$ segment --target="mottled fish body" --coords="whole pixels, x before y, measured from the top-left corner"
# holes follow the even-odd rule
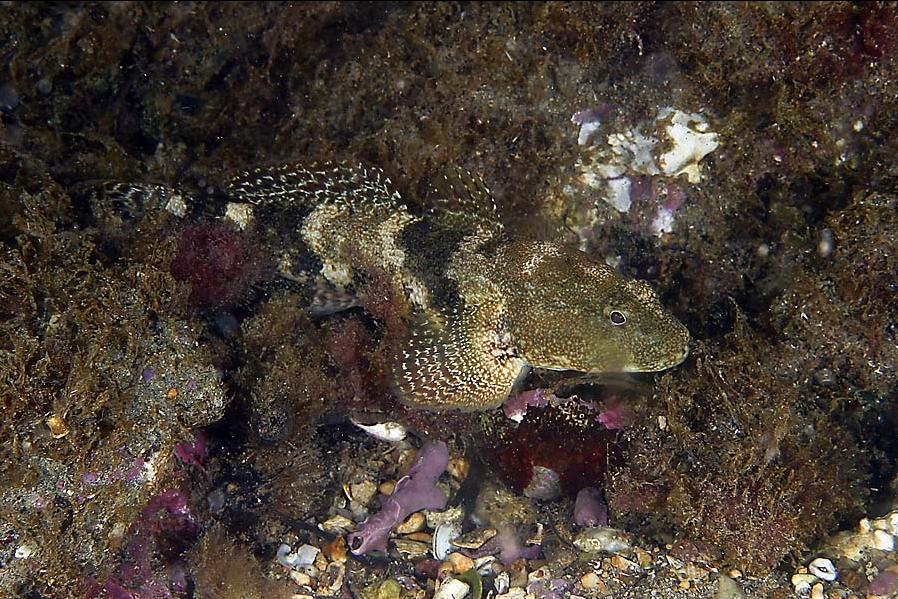
[[[287,165],[241,173],[224,188],[230,201],[223,210],[240,227],[256,227],[280,239],[277,260],[282,276],[312,291],[312,314],[324,314],[359,304],[354,300],[373,274],[389,283],[404,303],[408,334],[392,348],[391,374],[401,401],[426,409],[486,410],[501,404],[530,367],[593,373],[660,371],[679,364],[688,354],[689,335],[685,327],[661,306],[655,293],[643,282],[622,277],[607,265],[588,258],[584,253],[551,242],[510,239],[504,232],[491,195],[481,180],[460,169],[442,178],[432,187],[429,212],[414,215],[379,168],[344,165],[316,168]],[[159,186],[145,186],[155,197],[179,208],[182,216],[191,199]]]

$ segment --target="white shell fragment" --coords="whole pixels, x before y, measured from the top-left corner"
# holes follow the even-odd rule
[[[470,589],[468,585],[462,581],[457,579],[450,579],[443,582],[433,595],[433,599],[461,599],[467,596]]]
[[[702,115],[666,108],[659,113],[657,121],[662,124],[669,140],[673,144],[673,148],[658,157],[657,163],[664,175],[673,176],[686,175],[690,183],[697,183],[701,181],[701,175],[698,164],[701,159],[716,149],[719,144],[716,133],[710,131],[709,125]]]
[[[507,592],[510,586],[510,576],[507,571],[501,571],[495,578],[493,583],[497,593],[501,594]]]
[[[277,559],[280,564],[286,567],[293,568],[314,564],[316,558],[321,549],[307,544],[299,546],[294,552],[288,544],[282,544],[277,551]]]
[[[389,442],[396,443],[405,439],[408,433],[406,428],[401,424],[397,422],[385,422],[369,425],[363,424],[355,420],[350,420],[353,424],[368,434],[380,440]]]
[[[432,550],[434,557],[440,560],[444,560],[456,548],[450,543],[461,535],[461,525],[456,521],[448,521],[437,526],[433,535],[432,546]]]
[[[838,576],[837,570],[832,561],[826,558],[816,558],[809,564],[808,568],[809,572],[824,581],[831,582],[835,580]]]
[[[650,176],[674,179],[683,176],[693,185],[702,181],[700,162],[720,146],[718,134],[711,130],[711,125],[703,114],[690,112],[672,107],[661,107],[654,119],[637,123],[625,130],[612,130],[612,123],[605,127],[596,119],[581,119],[582,112],[575,115],[573,121],[581,126],[577,141],[583,151],[576,167],[580,172],[579,180],[583,185],[600,191],[603,200],[622,213],[629,211],[631,203],[632,176]],[[658,227],[672,227],[672,213],[664,216],[671,223],[659,222]]]

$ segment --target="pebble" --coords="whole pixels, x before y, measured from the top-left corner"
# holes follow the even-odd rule
[[[443,572],[443,565],[447,566],[448,572],[460,574],[474,568],[474,562],[470,557],[458,552],[453,552],[448,555],[441,566],[440,571]]]
[[[725,575],[721,575],[718,580],[718,589],[715,595],[715,599],[746,599],[746,594],[737,582],[732,578]]]
[[[443,582],[433,595],[433,599],[461,599],[467,596],[470,588],[467,584],[460,580],[456,579],[448,579]]]
[[[301,586],[305,586],[309,587],[312,583],[312,578],[307,574],[303,572],[293,570],[289,572],[289,578],[295,583]]]
[[[426,555],[430,552],[430,547],[425,543],[404,538],[397,538],[395,541],[396,548],[400,555],[406,558],[411,559],[422,557]]]
[[[632,547],[632,538],[630,534],[622,530],[609,527],[599,526],[584,529],[578,533],[573,542],[576,548],[587,553],[608,553],[615,554],[628,552]]]
[[[470,462],[464,458],[454,458],[451,459],[447,468],[447,471],[451,477],[458,481],[465,481],[470,470]]]
[[[322,553],[328,560],[332,561],[345,562],[347,558],[347,549],[345,537],[341,536],[337,536],[331,541],[326,543],[322,548]]]
[[[410,534],[416,532],[422,531],[426,524],[426,519],[422,512],[414,512],[405,520],[396,526],[395,531],[397,534],[404,535]]]
[[[493,528],[478,528],[449,541],[451,545],[461,548],[472,549],[478,549],[487,541],[491,539],[497,534],[497,530]]]
[[[885,530],[879,529],[872,530],[873,547],[882,551],[893,551],[895,548],[895,538],[892,534]]]
[[[584,588],[589,590],[598,589],[602,581],[598,574],[593,571],[585,574],[580,578],[580,583]]]
[[[354,530],[357,524],[345,516],[339,515],[335,515],[319,525],[320,530],[327,532],[340,535],[344,535],[350,531]]]
[[[527,595],[526,590],[522,587],[511,587],[506,594],[504,593],[496,596],[496,599],[525,599],[526,595]]]
[[[640,570],[639,566],[636,562],[619,555],[613,555],[610,559],[611,564],[617,569],[623,571],[631,570],[635,572]]]
[[[378,486],[372,481],[366,480],[361,482],[350,484],[347,495],[352,500],[357,502],[362,505],[367,505],[374,498],[378,491]]]
[[[644,569],[649,567],[652,564],[653,560],[652,554],[644,549],[637,547],[635,551],[636,560],[640,567]]]
[[[790,579],[796,594],[801,595],[806,595],[810,592],[812,584],[817,581],[817,577],[812,574],[806,573],[799,573],[793,575]]]
[[[824,599],[823,589],[823,585],[821,582],[817,582],[817,583],[813,585],[811,590],[810,599]]]

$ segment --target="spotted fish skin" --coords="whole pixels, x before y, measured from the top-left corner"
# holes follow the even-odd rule
[[[574,249],[549,242],[513,239],[506,235],[488,189],[480,179],[459,168],[439,178],[432,187],[425,214],[412,213],[387,178],[378,168],[342,165],[311,168],[291,164],[239,173],[223,190],[231,201],[226,212],[241,215],[240,227],[253,226],[267,239],[277,239],[278,266],[283,277],[310,290],[314,315],[354,306],[372,272],[390,284],[404,303],[408,333],[392,347],[391,375],[399,398],[407,404],[430,410],[485,410],[498,406],[508,397],[517,381],[532,367],[593,373],[661,371],[679,364],[688,354],[689,334],[685,327],[663,309],[654,292],[643,282],[625,278],[607,266]],[[160,193],[158,186],[149,186],[155,197],[169,198],[177,193]]]

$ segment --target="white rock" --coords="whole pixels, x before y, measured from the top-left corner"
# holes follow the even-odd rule
[[[814,584],[811,590],[810,599],[824,599],[823,584],[818,582],[819,583]]]
[[[822,580],[829,582],[836,580],[838,576],[837,570],[832,561],[826,558],[822,558],[818,557],[811,562],[808,566],[809,572]]]
[[[686,113],[680,110],[668,109],[667,115],[664,110],[659,114],[658,121],[668,119],[665,131],[674,145],[672,149],[658,157],[658,166],[665,175],[675,176],[686,174],[690,183],[697,183],[701,181],[701,174],[697,164],[708,154],[715,150],[719,145],[716,132],[709,132],[708,124],[701,115]]]
[[[607,190],[606,201],[620,212],[628,212],[631,206],[631,187],[632,183],[630,177],[619,177],[606,180]]]
[[[610,527],[600,526],[586,528],[579,532],[573,542],[574,546],[581,551],[589,553],[607,553],[616,554],[629,552],[632,547],[632,537],[624,531]]]
[[[718,582],[718,589],[713,599],[745,599],[746,595],[739,584],[732,578],[725,575],[720,575]]]
[[[450,579],[443,582],[433,595],[433,599],[461,599],[467,595],[470,589],[468,585],[460,580],[456,579]]]
[[[808,595],[811,589],[811,585],[818,580],[815,575],[806,573],[800,573],[798,574],[794,574],[791,578],[791,582],[797,595]]]
[[[872,532],[872,546],[877,549],[889,552],[894,550],[895,546],[895,537],[886,531],[877,529]]]
[[[294,552],[290,546],[286,544],[282,544],[277,551],[277,560],[281,565],[292,568],[296,568],[313,564],[320,550],[319,548],[306,544],[298,547]]]
[[[510,584],[510,576],[507,571],[503,571],[498,574],[495,578],[493,583],[497,593],[501,595],[509,590]]]

